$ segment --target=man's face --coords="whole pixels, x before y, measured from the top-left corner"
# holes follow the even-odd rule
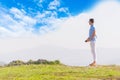
[[[89,23],[89,25],[92,25],[93,24],[90,20]]]

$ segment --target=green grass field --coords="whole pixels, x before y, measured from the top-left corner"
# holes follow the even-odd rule
[[[21,66],[17,66],[5,67],[1,67],[0,70],[0,80],[120,80],[120,66],[105,66],[89,67],[77,67],[73,66],[57,65],[23,65]]]

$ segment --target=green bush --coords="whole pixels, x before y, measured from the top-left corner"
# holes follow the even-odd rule
[[[39,59],[35,61],[34,61],[30,59],[30,60],[26,62],[19,60],[15,60],[9,63],[7,66],[15,66],[24,65],[37,64],[60,64],[60,61],[58,60],[53,61],[49,61],[44,59]]]
[[[20,60],[15,60],[11,62],[8,64],[8,66],[12,66],[23,65],[25,64],[25,62]]]

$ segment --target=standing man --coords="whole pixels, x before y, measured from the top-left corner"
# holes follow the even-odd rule
[[[88,65],[93,66],[97,65],[96,64],[96,59],[95,46],[95,38],[96,34],[94,33],[96,33],[94,25],[94,19],[92,17],[90,20],[89,18],[89,23],[90,27],[89,32],[89,37],[84,41],[86,42],[90,42],[91,52],[93,56],[93,62],[90,64]]]

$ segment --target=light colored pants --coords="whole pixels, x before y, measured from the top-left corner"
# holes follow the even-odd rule
[[[90,41],[91,52],[93,56],[93,60],[96,61],[96,57],[95,48],[95,41]]]

